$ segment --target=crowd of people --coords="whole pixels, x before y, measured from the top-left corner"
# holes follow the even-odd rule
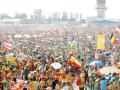
[[[0,69],[1,67],[0,76],[1,81],[0,82],[1,90],[22,90],[20,89],[27,90],[77,90],[77,87],[79,87],[79,90],[84,90],[85,88],[89,90],[119,90],[120,88],[120,75],[116,73],[114,73],[106,75],[101,75],[99,72],[99,68],[95,66],[85,66],[85,62],[83,59],[79,62],[81,62],[81,68],[79,69],[77,69],[70,65],[68,63],[69,60],[65,61],[61,61],[60,58],[53,58],[53,59],[47,62],[43,60],[44,61],[30,60],[26,60],[16,61],[16,64],[10,64],[2,63],[1,61]],[[53,63],[57,62],[56,63],[58,62],[63,66],[59,69],[53,69],[55,68],[50,65]],[[111,65],[106,62],[105,65]]]
[[[75,32],[71,34],[70,32],[67,33],[62,31],[57,34],[57,32],[52,31],[48,34],[42,33],[42,32],[37,35],[40,37],[34,37],[26,36],[26,38],[21,36],[17,37],[12,37],[12,41],[14,44],[18,44],[18,47],[17,45],[10,51],[6,51],[4,55],[1,51],[0,70],[0,90],[120,90],[120,75],[119,62],[119,58],[114,58],[114,60],[110,59],[112,58],[112,53],[110,47],[108,50],[102,51],[97,49],[93,42],[96,39],[91,39],[89,40],[93,40],[92,43],[86,39],[83,38],[82,42],[76,45],[76,43],[70,44],[74,41],[80,41],[78,37],[79,37],[79,32]],[[74,64],[70,64],[69,62],[71,58],[72,55],[80,64],[80,67],[78,68],[75,67]],[[15,58],[14,62],[8,61],[6,59],[6,55],[9,53],[13,53],[13,57]],[[116,67],[117,70],[115,71],[111,69],[110,71],[108,70],[101,72],[103,71],[99,71],[105,67]],[[95,61],[99,61],[98,65],[97,63],[91,64]],[[1,44],[1,50],[5,50],[4,49]],[[79,47],[81,43],[83,47]]]

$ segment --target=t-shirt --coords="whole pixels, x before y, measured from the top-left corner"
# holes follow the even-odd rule
[[[3,88],[4,90],[8,90],[9,88],[9,81],[7,80],[3,80],[4,83]]]
[[[55,90],[60,90],[60,86],[57,84],[56,83]]]
[[[65,85],[63,88],[63,90],[68,90],[67,86]]]
[[[32,88],[35,90],[37,90],[37,82],[36,81],[32,81],[31,84]]]
[[[41,80],[43,81],[40,81],[40,88],[43,88],[45,85],[45,81]]]
[[[107,90],[107,80],[101,80],[100,84],[101,88],[101,90]]]

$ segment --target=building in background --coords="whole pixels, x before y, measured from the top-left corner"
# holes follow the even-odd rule
[[[97,18],[100,19],[104,19],[105,17],[105,12],[107,9],[106,4],[106,0],[97,0],[97,8],[96,6],[97,14]]]
[[[35,23],[39,23],[38,24],[42,22],[42,10],[40,9],[35,9],[34,12],[34,17],[33,15]]]

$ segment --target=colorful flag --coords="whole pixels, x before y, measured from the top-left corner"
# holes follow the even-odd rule
[[[11,51],[13,47],[12,43],[13,45],[13,43],[12,39],[8,36],[10,35],[8,35],[4,33],[5,34],[1,34],[0,41],[1,39],[1,44],[7,51]]]
[[[119,27],[115,27],[117,28],[113,29],[114,34],[116,34],[116,35],[120,33],[120,28]]]
[[[106,36],[105,34],[98,34],[97,39],[97,43],[98,49],[103,50],[105,50],[106,46],[105,42]]]
[[[6,57],[6,62],[9,63],[15,64],[16,62],[16,57]]]
[[[2,41],[2,45],[4,46],[7,51],[8,51],[12,50],[13,45],[12,44],[8,42]]]
[[[113,32],[110,37],[111,44],[113,45],[117,44],[117,40],[115,36],[114,37]]]
[[[74,66],[72,67],[78,68],[82,67],[81,66],[80,62],[73,56],[71,54],[70,59],[68,63],[72,65]]]

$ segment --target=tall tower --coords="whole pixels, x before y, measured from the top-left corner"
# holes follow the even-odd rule
[[[106,4],[106,0],[97,0],[97,8],[96,6],[97,14],[97,18],[102,19],[106,18],[105,17],[105,12],[107,9]]]
[[[35,9],[34,12],[34,19],[36,23],[41,23],[42,17],[42,10],[40,9]]]

